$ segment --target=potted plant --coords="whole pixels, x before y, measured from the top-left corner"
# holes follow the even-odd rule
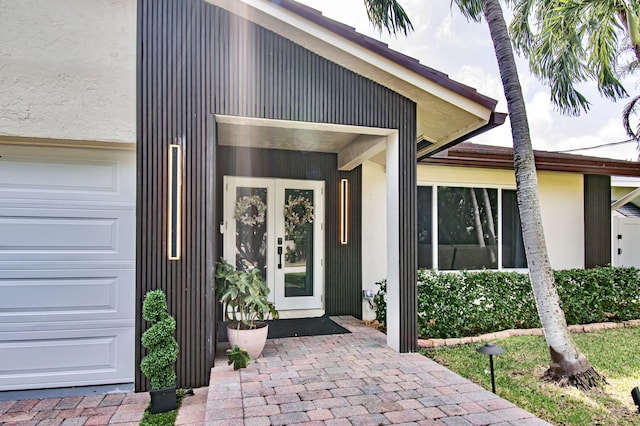
[[[145,331],[142,337],[142,343],[148,352],[140,364],[141,371],[151,382],[150,398],[150,412],[154,414],[170,411],[176,409],[177,405],[175,364],[178,352],[178,345],[173,336],[176,326],[176,321],[168,312],[166,297],[162,290],[148,291],[145,296],[143,304],[143,318],[152,325]]]
[[[272,302],[268,301],[270,290],[262,278],[260,271],[256,268],[245,271],[238,270],[222,258],[216,267],[216,293],[222,305],[225,318],[227,322],[227,335],[232,348],[227,353],[229,357],[229,364],[234,363],[234,369],[245,367],[251,358],[260,356],[266,342],[268,331],[268,325],[263,321],[270,318],[277,319],[279,315]]]

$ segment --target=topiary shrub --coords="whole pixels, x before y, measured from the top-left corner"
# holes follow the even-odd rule
[[[143,318],[152,325],[143,333],[142,342],[148,353],[143,359],[140,365],[141,371],[150,380],[152,389],[166,388],[175,386],[176,376],[174,365],[177,359],[178,345],[173,336],[176,326],[176,321],[168,312],[166,297],[162,290],[149,291],[145,296],[143,304]]]

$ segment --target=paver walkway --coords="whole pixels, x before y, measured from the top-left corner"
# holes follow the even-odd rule
[[[194,389],[194,395],[183,398],[176,422],[179,426],[214,425],[351,425],[415,424],[422,425],[543,425],[547,423],[424,357],[418,354],[399,354],[386,346],[386,336],[352,317],[334,317],[335,321],[350,330],[352,334],[268,340],[263,356],[255,361],[246,369],[234,371],[227,365],[224,345],[220,345],[216,367],[212,369],[209,388]],[[115,394],[9,401],[0,401],[0,425],[40,426],[137,425],[149,401],[148,393],[121,393]]]
[[[117,393],[115,394],[84,396],[73,396],[60,398],[30,399],[15,401],[0,401],[0,425],[41,426],[53,426],[62,425],[66,426],[99,425],[117,424],[121,426],[138,425],[149,402],[149,393]]]
[[[352,317],[334,317],[333,320],[350,330],[352,334],[274,339],[267,342],[263,355],[245,369],[235,371],[227,365],[223,347],[219,350],[216,365],[211,372],[205,421],[206,425],[291,425],[295,424],[320,425],[372,425],[395,424],[440,425],[546,425],[547,423],[419,354],[399,354],[386,346],[386,336]]]
[[[149,393],[117,393],[104,395],[76,396],[60,398],[53,398],[0,401],[0,426],[76,426],[107,425],[129,426],[138,425],[149,402]],[[175,425],[181,426],[204,425],[208,388],[203,388],[194,389],[194,395],[185,395],[182,400]]]

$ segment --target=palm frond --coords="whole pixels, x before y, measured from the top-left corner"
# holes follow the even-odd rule
[[[636,140],[640,142],[640,119],[634,129],[631,123],[631,117],[634,115],[640,115],[640,96],[637,96],[630,101],[630,102],[626,104],[622,114],[623,120],[623,125],[626,132],[629,137]]]
[[[534,34],[530,24],[530,17],[533,13],[535,4],[536,4],[535,0],[522,0],[515,3],[514,8],[514,15],[509,28],[510,33],[515,51],[527,55],[531,52],[534,42]]]
[[[407,35],[409,31],[413,31],[413,26],[407,14],[404,9],[397,0],[364,0],[365,5],[369,21],[381,32],[386,29],[390,34],[396,35],[399,31]]]
[[[478,0],[452,0],[452,4],[455,3],[458,7],[460,11],[468,20],[476,22],[481,22],[483,15],[483,8],[482,1]]]

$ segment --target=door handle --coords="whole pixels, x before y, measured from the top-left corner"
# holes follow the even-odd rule
[[[283,248],[282,246],[283,240],[282,238],[278,238],[277,241],[278,245],[277,249],[278,259],[278,269],[282,269],[282,260]]]

